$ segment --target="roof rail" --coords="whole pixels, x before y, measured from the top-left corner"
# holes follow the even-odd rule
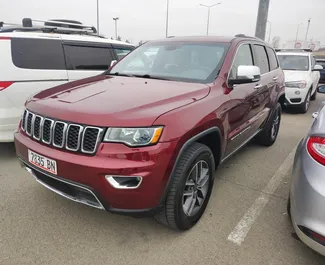
[[[244,38],[259,39],[260,41],[260,38],[252,36],[248,36],[244,34],[236,34],[235,37],[238,38]]]
[[[306,49],[302,48],[303,49],[275,49],[276,52],[314,52],[310,49]]]
[[[97,29],[93,26],[83,25],[81,22],[72,20],[60,19],[43,20],[27,18],[23,18],[22,25],[3,22],[0,22],[0,32],[27,31],[37,31],[50,32],[66,34],[80,34],[97,36]],[[3,27],[3,25],[8,25],[12,27]],[[38,25],[33,25],[35,21]],[[98,37],[103,37],[102,35]]]

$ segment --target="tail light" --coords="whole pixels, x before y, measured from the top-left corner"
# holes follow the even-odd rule
[[[1,91],[7,88],[15,82],[9,81],[0,81],[0,91]]]
[[[307,143],[307,149],[310,155],[318,162],[323,165],[325,165],[325,138],[312,136],[313,137],[310,137]]]

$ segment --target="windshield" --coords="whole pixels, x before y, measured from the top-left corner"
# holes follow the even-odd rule
[[[107,74],[123,75],[178,81],[205,83],[211,82],[216,78],[221,67],[226,53],[230,43],[201,43],[179,42],[165,42],[163,43],[147,43],[139,47],[128,55],[111,69]]]
[[[284,70],[289,70],[304,71],[308,71],[309,69],[309,58],[308,56],[292,55],[278,55],[279,60],[281,68]]]

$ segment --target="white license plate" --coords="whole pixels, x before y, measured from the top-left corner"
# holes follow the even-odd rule
[[[30,150],[28,150],[28,158],[30,163],[39,168],[50,173],[57,175],[57,165],[56,161],[48,158],[42,155],[36,153]]]

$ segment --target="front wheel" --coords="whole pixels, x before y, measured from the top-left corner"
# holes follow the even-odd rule
[[[274,109],[270,120],[268,123],[262,131],[257,137],[256,139],[257,141],[260,145],[269,146],[273,145],[277,138],[280,127],[281,118],[282,110],[281,105],[279,102]]]
[[[208,203],[211,193],[213,185],[214,163],[214,157],[209,147],[199,143],[194,143],[183,153],[177,165],[174,173],[170,176],[172,182],[162,210],[155,217],[160,223],[173,229],[182,231],[187,230],[194,226],[199,220],[203,214]]]
[[[311,91],[309,91],[306,97],[304,102],[300,105],[298,109],[300,113],[307,113],[310,105]]]

